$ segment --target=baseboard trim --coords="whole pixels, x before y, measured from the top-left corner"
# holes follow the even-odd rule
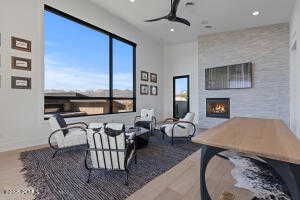
[[[41,138],[32,140],[12,141],[3,141],[3,144],[0,145],[0,152],[16,151],[20,151],[20,150],[28,148],[32,148],[37,147],[43,145],[45,146],[47,143],[48,137]]]

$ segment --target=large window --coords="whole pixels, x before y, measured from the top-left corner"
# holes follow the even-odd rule
[[[60,113],[66,117],[90,115],[108,114],[124,112],[134,112],[136,103],[135,82],[135,61],[136,45],[133,43],[115,35],[47,6],[46,5],[44,14],[45,20],[45,106],[44,110],[46,115]]]

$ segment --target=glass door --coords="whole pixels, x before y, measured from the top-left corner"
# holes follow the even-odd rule
[[[173,117],[179,119],[179,118],[183,118],[189,111],[189,75],[184,75],[186,76],[177,76],[173,78]]]

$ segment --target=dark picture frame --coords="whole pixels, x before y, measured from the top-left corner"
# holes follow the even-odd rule
[[[141,84],[140,87],[140,94],[143,95],[148,95],[149,93],[149,86],[144,84]]]
[[[23,70],[27,71],[31,71],[32,67],[32,64],[31,59],[23,58],[12,56],[11,59],[11,65],[12,69]]]
[[[25,77],[20,77],[12,76],[11,79],[11,85],[12,89],[31,89],[31,78]]]
[[[156,95],[158,95],[158,87],[156,86],[150,86],[150,95],[158,96]]]
[[[215,90],[236,89],[248,89],[253,87],[253,68],[254,64],[253,62],[249,62],[247,63],[237,64],[224,66],[220,67],[206,68],[205,71],[205,90]]]
[[[12,36],[11,39],[11,48],[14,49],[27,52],[31,52],[31,41],[19,38]]]
[[[150,82],[157,83],[157,74],[153,73],[150,73]]]
[[[149,81],[149,73],[145,71],[141,71],[141,81]]]

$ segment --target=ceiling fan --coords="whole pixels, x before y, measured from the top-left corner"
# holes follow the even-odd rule
[[[190,26],[190,22],[187,20],[183,18],[177,17],[176,12],[177,14],[177,9],[180,2],[180,0],[171,0],[171,10],[169,14],[163,17],[147,20],[144,22],[152,22],[161,20],[166,19],[170,21],[175,22],[182,23],[188,26]]]

